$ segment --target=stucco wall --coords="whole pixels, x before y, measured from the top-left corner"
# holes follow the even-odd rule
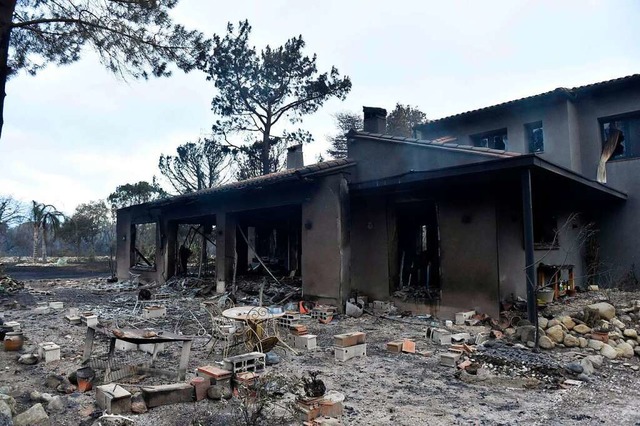
[[[385,299],[389,297],[390,291],[389,261],[390,249],[387,221],[387,202],[384,196],[375,196],[373,197],[364,197],[352,198],[351,203],[351,253],[352,273],[351,284],[353,289],[377,299]]]
[[[442,301],[441,314],[447,318],[457,311],[474,309],[497,318],[499,310],[498,263],[497,253],[496,212],[494,201],[488,198],[472,200],[439,200],[438,204],[441,251]]]
[[[569,112],[568,100],[558,99],[553,102],[534,106],[516,106],[487,114],[453,120],[449,123],[439,125],[438,129],[422,132],[422,138],[431,139],[446,136],[452,136],[457,138],[457,143],[469,145],[473,145],[470,135],[506,128],[508,136],[508,151],[523,153],[530,153],[524,125],[542,120],[544,140],[544,152],[539,154],[542,158],[568,168],[578,167],[575,155],[577,149],[575,128],[569,126]]]
[[[353,174],[353,182],[366,181],[403,174],[411,170],[418,171],[434,170],[443,168],[498,159],[499,157],[480,154],[469,153],[425,146],[419,146],[402,143],[387,142],[355,138],[348,141],[348,156],[357,162],[356,169]]]
[[[342,307],[342,299],[349,294],[349,275],[344,276],[342,269],[349,256],[348,237],[345,233],[348,229],[344,212],[340,204],[340,194],[344,179],[343,175],[335,175],[324,178],[309,194],[302,204],[302,233],[301,237],[302,251],[302,265],[303,295],[313,296]]]

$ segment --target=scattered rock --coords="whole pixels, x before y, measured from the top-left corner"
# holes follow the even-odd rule
[[[579,337],[578,340],[579,340],[579,344],[580,348],[586,348],[588,344],[588,343],[587,339],[583,337]]]
[[[592,364],[591,360],[587,357],[588,358],[583,358],[580,362],[580,364],[583,370],[583,373],[587,375],[593,375],[595,371],[594,365]]]
[[[16,402],[14,398],[8,395],[0,393],[0,401],[2,401],[6,403],[9,407],[11,411],[14,415],[17,413],[16,408]]]
[[[556,319],[551,319],[553,320],[549,320],[547,324],[547,328],[550,328],[560,324],[560,321]]]
[[[584,359],[588,359],[590,361],[594,368],[599,369],[602,365],[604,361],[604,357],[600,355],[589,355]]]
[[[583,373],[581,373],[575,378],[578,380],[585,382],[589,382],[590,380],[587,374]]]
[[[54,396],[49,402],[47,406],[47,411],[50,413],[56,413],[60,414],[64,412],[66,409],[66,404],[63,396]]]
[[[510,337],[516,334],[516,330],[514,328],[510,327],[506,329],[504,333],[505,335]]]
[[[538,320],[538,324],[540,328],[545,329],[547,328],[549,320],[543,317],[539,317]]]
[[[51,375],[47,376],[46,380],[45,381],[45,386],[48,388],[54,389],[61,384],[64,379],[64,377],[63,376],[51,374]]]
[[[61,382],[56,388],[57,392],[68,394],[72,393],[76,390],[76,386],[72,385],[69,380],[65,377],[64,376]]]
[[[588,344],[587,346],[598,351],[604,346],[604,343],[599,340],[591,339],[590,339]]]
[[[625,341],[627,342],[625,343],[627,343],[633,347],[634,349],[637,345],[637,341],[635,340],[629,339]]]
[[[634,349],[635,354],[640,357],[640,344],[638,347],[637,345]]]
[[[610,304],[605,302],[596,303],[589,306],[588,304],[587,308],[597,310],[600,317],[605,319],[610,320],[615,317],[615,308]]]
[[[91,426],[134,426],[136,422],[132,419],[121,415],[115,415],[105,414],[98,418]]]
[[[618,354],[620,357],[629,358],[633,357],[634,353],[634,349],[632,346],[625,342],[621,342],[616,346],[615,350]]]
[[[600,351],[600,354],[605,357],[612,360],[616,358],[618,355],[617,351],[611,346],[608,344],[603,344],[603,345]]]
[[[574,374],[578,374],[582,373],[584,369],[583,368],[581,364],[577,362],[569,362],[565,367],[565,369],[569,372]]]
[[[41,403],[39,403],[34,405],[26,411],[18,415],[14,419],[14,426],[50,426],[50,421],[48,416]]]
[[[31,354],[23,354],[25,355],[21,355],[18,359],[18,362],[25,365],[32,365],[37,363],[39,358],[35,355]]]
[[[559,317],[560,322],[569,330],[572,330],[575,326],[576,324],[570,316],[564,316],[560,318]]]
[[[578,347],[580,346],[580,342],[578,338],[570,334],[566,334],[564,338],[563,343],[566,347]]]
[[[132,412],[139,414],[140,414],[144,413],[148,411],[146,404],[142,395],[143,394],[139,392],[135,394],[134,394],[131,399],[131,408]]]
[[[552,349],[555,347],[555,343],[547,336],[542,334],[539,338],[539,344],[540,348],[545,349]]]
[[[13,424],[12,417],[12,413],[11,409],[7,403],[1,400],[0,401],[0,425],[5,426],[12,426]]]
[[[610,321],[613,326],[621,330],[624,330],[626,327],[624,323],[618,319],[616,318],[614,318]]]
[[[636,330],[632,328],[628,328],[623,331],[623,335],[626,337],[634,339],[637,339],[638,335],[637,330]]]
[[[579,324],[573,327],[573,331],[574,331],[580,334],[586,334],[590,332],[591,332],[591,328],[584,324]]]
[[[525,319],[518,320],[517,327],[521,327],[529,325],[532,325],[531,322]]]
[[[546,331],[547,336],[554,342],[557,343],[561,343],[563,342],[565,333],[564,332],[561,325],[557,324],[548,328]]]
[[[227,386],[218,385],[214,385],[208,388],[207,394],[210,399],[217,400],[221,400],[222,398],[226,399],[230,399],[232,396],[230,388]]]

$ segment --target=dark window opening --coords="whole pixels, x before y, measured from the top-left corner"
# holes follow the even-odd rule
[[[507,128],[470,136],[472,140],[474,146],[479,147],[484,147],[499,150],[507,150],[508,145]]]
[[[529,147],[529,153],[540,153],[544,152],[544,139],[542,121],[531,123],[525,124],[525,129]]]
[[[543,209],[534,211],[533,219],[534,243],[534,249],[540,250],[549,249],[555,249],[559,248],[559,241],[557,229],[557,217]]]
[[[157,227],[155,222],[151,223],[133,224],[131,234],[132,234],[131,243],[132,250],[131,259],[131,267],[137,269],[142,269],[155,270],[156,266],[156,253]]]
[[[195,276],[199,277],[215,276],[215,270],[216,242],[215,237],[216,227],[211,225],[211,221],[208,223],[201,224],[197,223],[179,223],[177,229],[176,248],[175,252],[176,258],[176,265],[175,274],[178,276]]]
[[[614,130],[619,130],[621,134],[618,139],[618,143],[609,159],[619,159],[640,157],[640,112],[600,120],[603,149]]]

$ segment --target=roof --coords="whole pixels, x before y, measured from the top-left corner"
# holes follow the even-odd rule
[[[399,175],[363,182],[352,183],[348,186],[354,193],[365,193],[373,191],[389,191],[419,187],[424,185],[456,182],[466,188],[470,182],[482,184],[482,179],[496,179],[496,176],[503,176],[498,181],[511,183],[519,181],[519,173],[526,168],[536,172],[535,176],[546,180],[542,187],[550,188],[564,195],[568,195],[564,190],[569,187],[576,193],[580,193],[586,197],[611,201],[616,200],[627,200],[627,194],[612,187],[587,178],[573,171],[543,159],[535,154],[528,154],[514,157],[497,159],[485,162],[468,164],[424,171],[417,171],[413,170]],[[503,177],[508,173],[508,178]]]
[[[210,195],[244,190],[254,188],[259,188],[283,182],[299,180],[306,177],[329,174],[336,172],[344,168],[355,165],[355,161],[348,159],[337,159],[317,163],[302,167],[293,169],[287,169],[269,174],[231,183],[171,197],[146,203],[143,205],[156,206],[168,204],[187,199]]]
[[[485,112],[516,105],[521,103],[541,100],[539,101],[550,99],[554,97],[563,97],[569,99],[597,91],[603,89],[609,89],[617,87],[622,87],[628,84],[640,82],[640,74],[633,74],[627,76],[590,84],[571,88],[560,87],[550,91],[497,104],[476,109],[452,115],[429,121],[424,124],[416,126],[416,128],[427,127],[431,125],[441,123],[448,120],[460,118],[479,113]]]
[[[482,147],[478,147],[457,143],[455,138],[444,138],[433,140],[428,140],[411,138],[360,131],[351,130],[346,137],[386,142],[405,144],[419,147],[441,149],[452,151],[485,155],[502,158],[508,158],[520,156],[520,153],[505,151]]]

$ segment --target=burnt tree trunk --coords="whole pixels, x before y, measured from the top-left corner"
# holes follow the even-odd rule
[[[16,0],[0,0],[0,135],[1,137],[4,120],[4,103],[6,95],[6,82],[10,73],[10,69],[8,63],[10,37],[12,26],[12,18],[16,5]]]
[[[265,130],[263,134],[262,153],[261,157],[262,167],[262,174],[266,175],[270,173],[270,142],[270,125],[265,125]]]

